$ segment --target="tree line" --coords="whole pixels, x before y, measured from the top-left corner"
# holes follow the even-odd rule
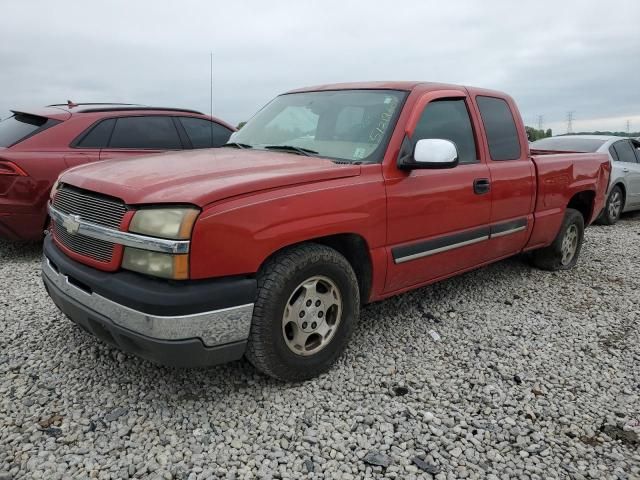
[[[552,129],[537,129],[529,126],[525,126],[526,133],[528,138],[528,140],[532,142],[543,138],[550,137],[553,135]]]

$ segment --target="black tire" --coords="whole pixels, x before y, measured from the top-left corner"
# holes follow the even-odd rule
[[[351,266],[344,256],[335,250],[323,245],[310,243],[283,250],[268,260],[258,273],[258,292],[253,314],[246,355],[249,361],[260,371],[279,380],[296,382],[312,378],[329,369],[344,350],[359,316],[360,299],[357,279]],[[296,354],[288,345],[283,332],[283,318],[285,307],[298,287],[308,279],[320,276],[329,279],[339,291],[342,302],[342,314],[334,332],[321,350],[307,356]]]
[[[552,271],[563,270],[567,270],[573,268],[577,262],[582,246],[584,238],[584,220],[581,213],[574,209],[567,208],[565,214],[564,220],[558,233],[552,244],[549,246],[532,252],[532,261],[533,265],[539,268]],[[573,235],[568,232],[575,232],[577,236],[574,253],[568,261],[563,250],[563,243],[568,236]]]
[[[604,208],[601,214],[598,218],[598,223],[604,225],[612,225],[618,222],[624,206],[624,195],[622,190],[619,186],[615,186],[611,191],[608,197]]]

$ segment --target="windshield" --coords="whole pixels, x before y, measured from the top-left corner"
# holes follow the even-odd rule
[[[0,121],[0,147],[9,147],[33,135],[43,129],[52,126],[58,122],[44,117],[21,113],[17,113],[12,116],[4,120]]]
[[[597,139],[573,137],[563,137],[559,136],[546,138],[535,141],[530,144],[530,149],[576,152],[581,152],[585,153],[592,152],[596,152],[605,142],[605,140]]]
[[[309,92],[280,95],[261,110],[239,131],[234,133],[229,141],[248,147],[261,149],[287,147],[287,151],[312,153],[343,161],[354,162],[380,162],[392,131],[406,93],[393,90],[341,90],[337,91]]]

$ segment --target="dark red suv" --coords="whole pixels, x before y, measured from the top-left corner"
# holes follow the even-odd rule
[[[134,157],[172,150],[218,147],[226,143],[234,129],[231,125],[193,110],[151,107],[127,104],[69,104],[53,105],[34,111],[12,111],[13,115],[0,122],[0,237],[15,240],[35,240],[41,238],[47,221],[46,205],[50,191],[59,174],[68,168],[94,161],[116,158]]]

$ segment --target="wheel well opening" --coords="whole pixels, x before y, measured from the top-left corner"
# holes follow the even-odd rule
[[[360,294],[361,303],[367,303],[370,295],[372,279],[372,265],[370,256],[368,246],[364,238],[356,234],[339,234],[315,239],[311,241],[325,245],[334,249],[343,255],[351,265],[357,278]]]
[[[621,191],[623,196],[622,201],[623,209],[624,207],[624,206],[626,198],[626,194],[627,194],[625,186],[623,183],[616,183],[612,188],[612,189],[616,187],[620,188]]]
[[[581,191],[583,192],[576,193],[571,199],[567,207],[574,209],[578,211],[582,214],[584,221],[585,225],[587,225],[592,215],[593,209],[593,205],[595,197],[595,191]]]

